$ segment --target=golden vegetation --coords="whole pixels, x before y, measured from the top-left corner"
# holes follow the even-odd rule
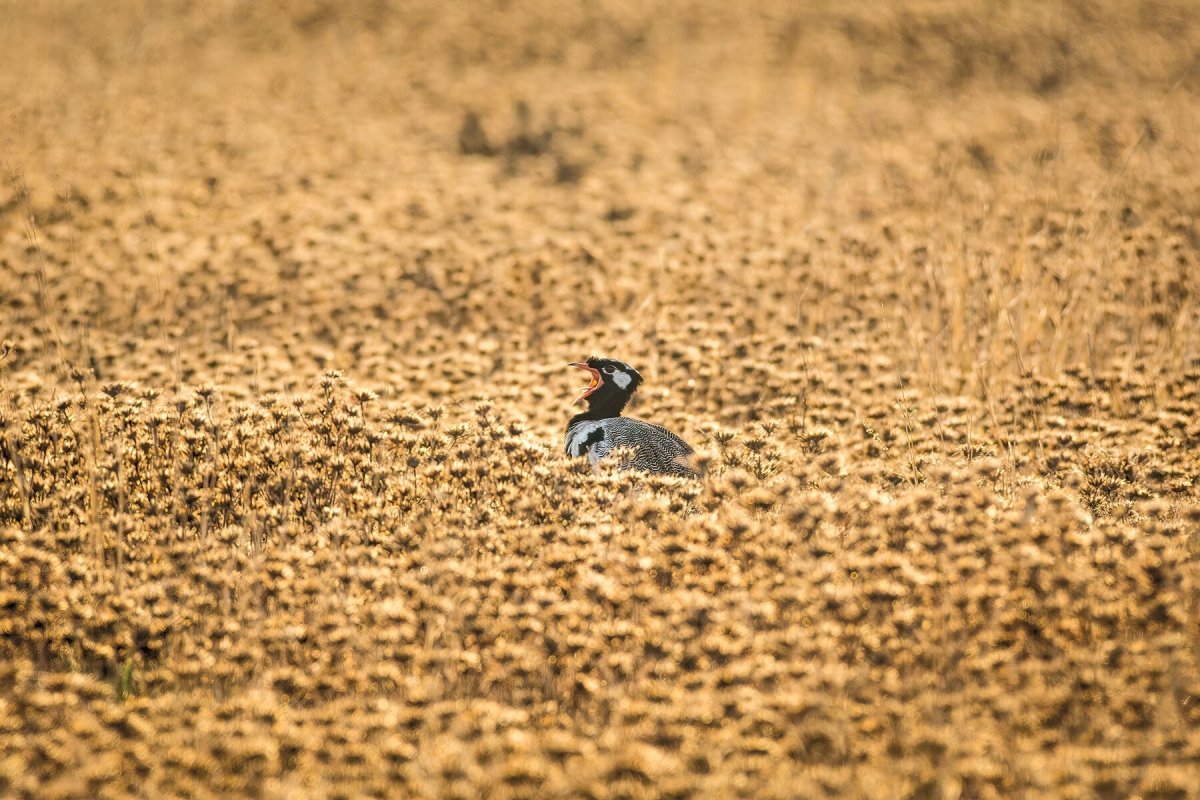
[[[1187,798],[1200,786],[1200,229],[1196,150],[1199,23],[1188,2],[921,3],[498,3],[193,3],[119,1],[105,4],[0,2],[0,89],[6,176],[0,205],[0,795],[19,797],[1028,797]],[[709,471],[703,482],[592,471],[560,450],[576,379],[565,364],[595,351],[628,360],[648,377],[632,413],[672,427],[700,446]]]

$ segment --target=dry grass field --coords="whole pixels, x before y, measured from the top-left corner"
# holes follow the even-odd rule
[[[0,1],[0,797],[25,798],[1067,798],[1200,798],[1200,12],[1191,0],[625,2],[224,0]],[[565,365],[592,353],[626,359],[647,377],[631,413],[676,429],[700,449],[708,474],[698,481],[601,471],[561,451],[580,376]]]

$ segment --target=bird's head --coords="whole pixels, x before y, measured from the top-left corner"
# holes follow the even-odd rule
[[[617,414],[624,407],[643,380],[639,372],[624,362],[606,358],[590,357],[584,362],[574,362],[569,365],[587,371],[591,378],[590,382],[575,402],[580,403],[586,402],[591,410],[611,411]]]

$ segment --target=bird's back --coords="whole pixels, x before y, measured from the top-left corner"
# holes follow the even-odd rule
[[[596,445],[596,458],[604,458],[613,448],[628,448],[633,454],[621,463],[621,468],[635,468],[656,473],[684,475],[695,475],[696,471],[690,462],[695,450],[684,440],[666,428],[639,420],[625,417],[618,417],[604,421],[605,439]]]

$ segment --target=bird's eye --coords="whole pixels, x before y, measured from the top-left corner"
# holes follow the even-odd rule
[[[615,372],[615,368],[611,366],[606,366],[602,368],[603,372],[607,374],[612,374]]]

